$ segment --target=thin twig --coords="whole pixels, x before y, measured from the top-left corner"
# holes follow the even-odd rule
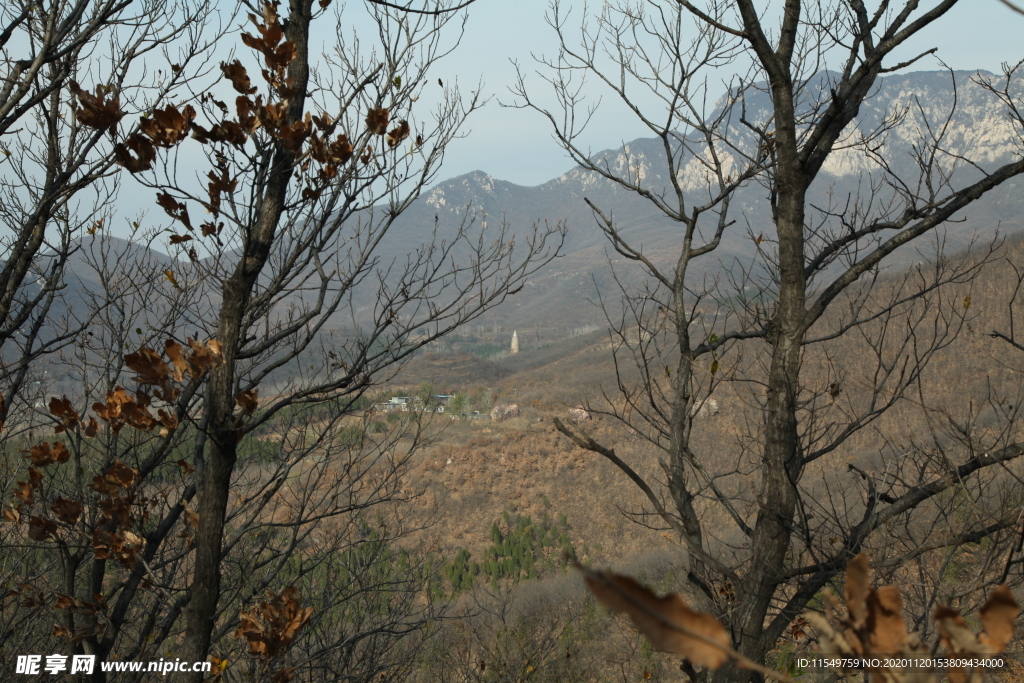
[[[1008,0],[1000,0],[1000,2],[1012,10],[1023,15],[1024,15],[1024,9]]]

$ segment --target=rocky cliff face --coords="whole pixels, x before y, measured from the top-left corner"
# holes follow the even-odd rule
[[[988,72],[959,72],[935,71],[883,77],[863,105],[855,124],[849,126],[823,168],[825,182],[877,172],[883,162],[900,174],[916,171],[912,156],[921,145],[940,138],[943,152],[939,157],[943,164],[963,166],[971,162],[987,169],[1006,161],[1022,151],[1022,131],[1015,129],[1004,104],[984,83],[1000,84],[1000,78]],[[728,170],[742,164],[741,154],[755,154],[760,141],[757,135],[737,119],[742,105],[745,119],[756,126],[770,126],[771,109],[768,94],[754,88],[743,93],[741,103],[733,96],[722,97],[709,118],[717,119],[728,105],[737,111],[724,117],[727,124],[722,129],[723,142],[716,150]],[[642,139],[597,155],[616,173],[632,172],[645,185],[667,184],[664,147],[659,139]],[[698,137],[690,135],[677,174],[683,189],[694,193],[703,190],[708,179],[706,168],[697,157],[707,156],[707,148]],[[835,75],[825,71],[806,85],[801,96],[803,112],[827,106]],[[601,181],[577,168],[551,182],[571,192],[595,188]],[[869,138],[875,155],[865,154],[862,141]],[[1018,95],[1024,94],[1024,87],[1017,87]]]

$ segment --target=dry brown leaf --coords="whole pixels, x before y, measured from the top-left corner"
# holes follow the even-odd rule
[[[815,612],[806,612],[802,615],[814,629],[818,637],[819,651],[826,655],[854,655],[859,654],[841,633],[834,629],[825,616]]]
[[[80,517],[83,509],[82,502],[70,500],[59,497],[50,508],[63,523],[70,525],[74,525]]]
[[[57,529],[56,523],[51,520],[39,517],[31,516],[29,522],[28,535],[30,539],[37,541],[42,541],[51,538],[55,538]]]
[[[208,208],[215,217],[220,214],[221,194],[232,195],[237,187],[237,178],[233,179],[230,177],[226,168],[221,168],[219,175],[213,171],[208,172],[207,177],[211,180],[208,184],[208,195],[210,200]]]
[[[222,365],[224,361],[222,357],[220,343],[212,339],[204,343],[188,337],[187,342],[192,351],[187,360],[189,367],[189,372],[193,378],[197,378],[208,370],[216,366]]]
[[[70,400],[64,395],[60,398],[52,397],[49,403],[49,412],[60,420],[62,424],[55,429],[55,433],[60,433],[73,428],[79,423],[79,416],[72,406]]]
[[[289,648],[301,629],[311,618],[313,611],[312,607],[301,608],[301,600],[294,587],[289,587],[279,595],[268,590],[268,599],[260,603],[254,610],[239,612],[239,624],[234,637],[244,638],[249,642],[250,654],[268,660],[277,657]]]
[[[902,615],[901,593],[896,586],[885,586],[875,590],[870,590],[867,598],[870,653],[889,654],[901,652],[907,637],[904,621]]]
[[[378,135],[384,135],[387,131],[387,127],[389,120],[389,111],[385,108],[378,108],[374,109],[370,109],[365,120],[367,127],[371,133]]]
[[[275,672],[271,678],[271,683],[289,683],[293,678],[294,667],[283,667]],[[321,5],[324,5],[323,0],[321,0]]]
[[[193,528],[198,530],[200,520],[198,515],[184,499],[181,503],[187,524]]]
[[[182,110],[178,110],[174,105],[169,105],[161,109],[155,109],[150,117],[142,119],[139,126],[142,133],[149,137],[155,146],[170,148],[175,146],[186,138],[196,115],[195,109],[190,105],[186,105]]]
[[[581,568],[588,587],[598,600],[614,611],[626,613],[641,632],[649,639],[656,649],[675,653],[700,666],[717,669],[726,661],[730,643],[729,634],[713,615],[692,611],[681,596],[673,593],[659,598],[648,588],[631,577],[612,573]]]
[[[125,365],[136,373],[134,380],[140,383],[148,385],[159,385],[166,381],[171,375],[170,367],[159,356],[153,349],[146,347],[141,347],[138,352],[125,355],[124,360]]]
[[[258,408],[258,388],[255,388],[235,395],[237,404],[242,408],[246,415],[250,415]]]
[[[866,553],[860,553],[848,563],[844,593],[845,599],[850,620],[855,628],[859,629],[864,625],[867,617],[866,600],[869,588],[868,577],[869,562]]]
[[[941,643],[950,654],[985,654],[985,649],[974,634],[968,627],[963,617],[955,610],[942,606],[938,606],[933,614],[937,624]],[[949,683],[966,683],[969,679],[967,672],[962,668],[950,667],[946,673]]]
[[[75,116],[80,123],[92,128],[115,132],[119,121],[125,114],[120,109],[118,96],[110,96],[112,88],[101,84],[96,85],[94,95],[81,88],[78,83],[72,80],[68,86],[77,99],[77,105],[73,105]]]
[[[176,200],[168,193],[161,192],[156,195],[158,205],[162,207],[169,216],[181,222],[189,231],[193,231],[186,205]]]
[[[70,453],[61,442],[49,443],[45,441],[34,446],[28,451],[30,460],[35,467],[43,467],[55,463],[63,463],[68,461],[70,457]]]
[[[18,480],[16,483],[15,497],[23,503],[27,505],[32,505],[35,501],[33,489],[34,488],[30,482]]]
[[[389,148],[394,148],[410,135],[410,127],[407,121],[401,120],[398,125],[388,133],[386,140]]]
[[[236,91],[245,95],[256,94],[257,88],[252,85],[246,70],[239,60],[236,59],[229,63],[222,63],[220,66],[226,77],[232,84]]]
[[[1020,612],[1020,608],[1010,590],[1004,585],[999,585],[989,596],[986,602],[980,609],[980,619],[984,632],[980,637],[980,641],[987,649],[989,654],[997,654],[1002,652],[1013,637],[1014,627],[1014,622]]]
[[[122,144],[114,145],[114,159],[117,164],[125,168],[132,173],[138,173],[152,169],[153,163],[156,159],[156,149],[149,138],[139,133],[134,133]]]
[[[124,532],[120,535],[96,528],[93,533],[93,543],[94,553],[97,559],[115,559],[125,566],[132,567],[136,562],[136,546],[134,541],[141,541],[139,537],[129,532]],[[131,537],[131,541],[127,542],[122,535],[127,535]]]

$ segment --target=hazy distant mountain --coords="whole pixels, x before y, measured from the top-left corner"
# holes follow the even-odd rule
[[[569,232],[565,254],[485,320],[519,328],[583,325],[600,321],[600,313],[585,301],[595,293],[594,279],[602,286],[610,283],[605,257],[606,243],[583,199],[589,198],[614,215],[625,235],[659,261],[675,257],[681,229],[653,208],[652,204],[577,166],[541,185],[525,188],[478,171],[443,181],[430,188],[401,217],[381,248],[382,265],[404,256],[429,237],[436,223],[442,235],[451,234],[468,210],[477,213],[477,225],[492,229],[504,220],[518,233],[536,222],[566,222]],[[916,180],[913,152],[922,137],[942,130],[946,164],[956,155],[967,154],[984,169],[992,168],[1023,153],[999,100],[973,80],[970,72],[956,72],[953,79],[948,72],[918,72],[881,78],[872,97],[862,105],[857,127],[851,126],[849,136],[871,133],[885,117],[900,116],[903,123],[877,140],[880,155],[902,178]],[[999,225],[1005,234],[1024,228],[1024,182],[1016,178],[967,210],[962,221],[948,224],[949,246],[957,250],[976,232],[991,233]],[[748,262],[755,250],[750,233],[771,236],[772,226],[764,189],[754,185],[737,195],[732,213],[738,224],[727,234],[716,260],[705,263],[711,273],[732,267],[735,259]],[[857,149],[843,149],[832,155],[813,189],[815,203],[842,202],[862,189],[879,166]],[[595,155],[614,169],[633,169],[653,192],[667,189],[665,154],[660,139],[639,139]],[[684,188],[699,198],[705,183],[701,166],[691,158],[677,171]],[[748,121],[764,121],[770,114],[769,99],[762,91],[746,94],[745,113]],[[830,73],[824,72],[806,86],[805,95],[810,102],[830,97]],[[731,141],[742,150],[758,143],[746,127],[733,120],[727,129]],[[71,264],[69,282],[80,281],[86,289],[96,285],[88,267],[76,257]],[[376,299],[369,289],[355,298],[357,315],[369,314]],[[966,179],[981,172],[965,163],[958,163],[957,179]],[[898,263],[919,258],[911,248]],[[124,244],[109,253],[127,255]],[[133,256],[147,246],[132,246]],[[154,260],[168,259],[161,254],[153,254]],[[949,117],[954,100],[958,107]]]
[[[490,224],[503,218],[519,230],[537,221],[566,221],[570,229],[565,258],[556,263],[492,318],[510,326],[576,325],[592,321],[599,315],[589,305],[578,305],[595,291],[592,276],[607,283],[606,243],[584,201],[585,196],[615,215],[623,233],[657,258],[673,257],[678,247],[680,229],[646,201],[579,167],[536,187],[519,186],[477,171],[436,184],[402,218],[391,248],[415,236],[418,225],[454,225],[469,205],[485,213]],[[943,134],[940,162],[954,169],[957,183],[980,177],[979,169],[953,158],[962,154],[986,171],[1020,156],[1023,148],[999,99],[975,81],[977,76],[992,78],[992,74],[942,71],[910,73],[882,78],[844,138],[871,134],[887,118],[897,117],[901,124],[874,140],[879,154],[895,173],[913,185],[919,178],[913,151],[930,135]],[[965,211],[962,221],[948,223],[948,248],[956,250],[966,245],[975,233],[991,233],[999,226],[1004,234],[1024,228],[1024,183],[1016,178]],[[718,260],[705,265],[721,271],[736,260],[749,261],[755,250],[747,230],[771,236],[772,228],[765,190],[755,185],[738,194],[732,212],[740,226],[726,234]],[[878,163],[859,150],[841,147],[830,157],[812,190],[814,202],[823,206],[830,195],[840,205],[866,187],[870,176],[880,177]],[[633,170],[653,192],[670,192],[663,143],[657,138],[633,140],[619,148],[595,154],[615,171]],[[706,183],[702,166],[690,156],[677,173],[682,187],[699,201]],[[771,111],[768,95],[754,90],[745,96],[745,116],[749,122],[767,121]],[[740,149],[755,150],[757,141],[750,130],[733,119],[727,128],[730,141]],[[804,93],[808,103],[829,98],[832,75],[826,72],[807,85]],[[911,244],[896,262],[903,265],[919,257]]]

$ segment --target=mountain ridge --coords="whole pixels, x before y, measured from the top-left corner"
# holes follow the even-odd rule
[[[401,259],[433,232],[424,226],[436,226],[441,238],[454,234],[469,212],[487,233],[503,222],[518,234],[536,223],[564,221],[569,230],[563,256],[533,278],[519,294],[484,318],[486,322],[505,325],[584,325],[601,321],[601,313],[584,302],[611,284],[607,261],[622,269],[625,260],[608,249],[608,243],[583,199],[588,196],[613,215],[622,234],[662,263],[669,263],[677,249],[680,228],[645,199],[577,165],[541,184],[526,186],[499,179],[479,169],[433,184],[401,215],[379,248],[381,267]],[[913,171],[914,142],[939,130],[925,120],[940,123],[946,139],[946,156],[961,179],[979,175],[978,169],[956,159],[969,150],[983,171],[1022,153],[1018,135],[994,96],[978,81],[996,76],[984,71],[923,71],[882,77],[846,134],[847,138],[869,133],[890,116],[903,123],[881,137],[874,159],[848,145],[833,154],[812,189],[812,204],[854,195],[882,162],[904,178]],[[758,251],[752,236],[762,234],[771,241],[773,227],[765,189],[753,183],[734,197],[735,218],[743,225],[727,232],[716,257],[706,263],[699,277],[727,273],[737,263],[749,263]],[[1024,230],[1024,182],[1015,178],[947,224],[950,248],[955,251],[967,245],[976,233],[991,233],[996,226],[1011,234]],[[670,192],[662,141],[643,137],[591,154],[591,159],[604,160],[612,170],[632,169],[651,192]],[[699,196],[705,182],[693,153],[676,171],[685,188]],[[747,120],[763,120],[770,112],[766,94],[754,88],[746,95]],[[809,108],[828,96],[831,74],[824,71],[804,93]],[[754,143],[748,131],[730,123],[725,134],[736,133],[735,148],[740,151]],[[358,311],[373,311],[375,292],[364,292],[354,301]],[[921,257],[908,248],[892,262],[899,267]],[[624,268],[624,276],[640,282],[638,269]],[[155,240],[139,248],[161,253]],[[168,247],[169,256],[155,256],[179,261]],[[958,104],[953,116],[948,116],[953,103]],[[725,99],[715,104],[719,112]]]

